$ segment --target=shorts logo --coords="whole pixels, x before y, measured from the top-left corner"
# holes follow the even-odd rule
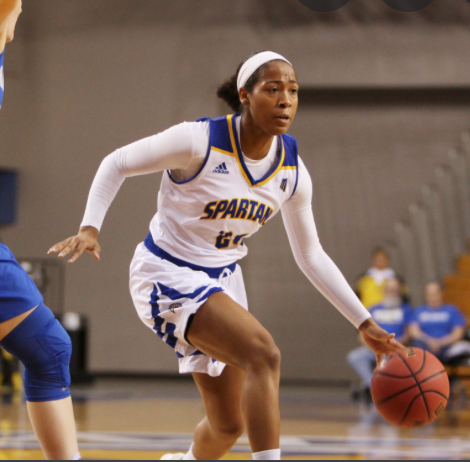
[[[288,180],[287,179],[283,179],[281,185],[280,189],[284,192],[286,192]]]
[[[174,314],[175,314],[175,310],[179,308],[182,308],[183,305],[180,303],[176,303],[172,304],[169,308],[169,312],[170,311]]]
[[[225,161],[224,163],[223,163],[214,169],[213,173],[224,174],[228,174],[230,173],[227,168]]]

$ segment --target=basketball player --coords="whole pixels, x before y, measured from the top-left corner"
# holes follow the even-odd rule
[[[185,123],[116,151],[104,160],[92,186],[84,219],[78,235],[56,245],[48,252],[64,257],[72,252],[69,262],[73,264],[85,250],[99,260],[101,251],[98,237],[106,212],[126,177],[165,171],[159,196],[158,211],[151,224],[149,236],[137,248],[131,267],[130,289],[138,313],[145,324],[156,332],[177,353],[181,373],[192,373],[203,398],[207,414],[196,430],[194,443],[187,454],[167,455],[166,460],[214,460],[225,456],[246,428],[255,460],[281,460],[279,407],[280,353],[271,336],[249,312],[242,274],[237,262],[247,254],[246,239],[263,227],[281,210],[296,261],[309,279],[362,333],[365,341],[379,356],[402,348],[392,335],[379,328],[362,305],[336,266],[321,247],[315,226],[311,204],[312,184],[308,171],[299,157],[296,140],[287,134],[297,112],[299,86],[294,68],[284,57],[272,52],[262,52],[254,55],[241,65],[237,73],[219,89],[218,95],[228,103],[237,114],[213,120],[205,118],[193,123]]]
[[[70,384],[69,364],[71,353],[71,342],[68,335],[49,309],[43,303],[42,296],[30,278],[17,262],[8,248],[0,243],[0,346],[20,360],[25,365],[24,384],[28,411],[33,427],[46,457],[52,460],[80,460],[78,449],[73,411],[69,388]],[[3,72],[5,48],[5,44],[13,40],[16,23],[22,10],[21,0],[0,0],[0,107],[3,99],[4,87],[4,76]]]

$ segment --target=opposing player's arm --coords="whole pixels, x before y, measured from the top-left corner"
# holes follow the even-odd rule
[[[4,49],[6,43],[8,30],[10,19],[12,15],[21,5],[21,0],[0,0],[0,53],[2,53]]]

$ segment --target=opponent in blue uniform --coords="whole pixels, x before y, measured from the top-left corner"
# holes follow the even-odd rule
[[[55,460],[80,459],[78,449],[72,404],[70,396],[70,377],[69,366],[72,346],[69,336],[48,308],[44,305],[42,296],[31,279],[17,262],[9,249],[0,243],[0,346],[21,361],[25,365],[24,386],[28,409],[32,424],[46,457]],[[16,23],[21,12],[21,0],[0,0],[0,108],[3,102],[4,90],[4,66],[5,44],[13,40]]]

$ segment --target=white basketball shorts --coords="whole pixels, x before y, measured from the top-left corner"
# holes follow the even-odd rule
[[[187,267],[178,266],[151,253],[142,242],[137,248],[130,269],[130,289],[134,304],[141,320],[150,328],[166,343],[174,349],[179,359],[179,373],[205,373],[213,377],[221,376],[226,364],[211,359],[190,345],[185,338],[189,318],[203,305],[212,294],[219,292],[224,292],[244,308],[248,310],[248,305],[245,287],[241,268],[237,265],[235,271],[225,270],[218,279],[212,279],[204,271],[196,271]]]

